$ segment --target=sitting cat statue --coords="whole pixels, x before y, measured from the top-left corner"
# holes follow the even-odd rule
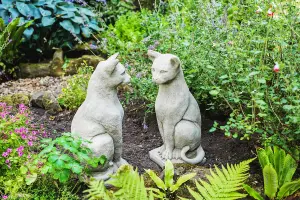
[[[122,122],[124,114],[124,111],[119,101],[117,94],[117,86],[124,83],[128,83],[130,80],[130,76],[126,73],[125,68],[122,64],[120,64],[117,58],[118,54],[114,54],[105,61],[99,63],[91,77],[88,84],[87,95],[85,100],[76,113],[73,119],[71,127],[71,132],[89,141],[88,145],[91,149],[94,155],[97,156],[105,155],[107,159],[106,166],[100,166],[93,172],[93,176],[97,179],[108,179],[110,174],[114,173],[119,166],[128,163],[121,157],[122,151]]]
[[[170,54],[163,54],[150,50],[148,52],[149,58],[153,61],[152,72],[153,82],[159,85],[159,89],[155,104],[155,109],[159,131],[163,140],[163,145],[160,147],[149,152],[151,159],[162,167],[163,167],[166,159],[170,159],[174,163],[184,163],[196,164],[201,162],[205,162],[205,153],[201,145],[201,116],[199,107],[195,99],[191,93],[185,81],[179,58],[177,56]]]

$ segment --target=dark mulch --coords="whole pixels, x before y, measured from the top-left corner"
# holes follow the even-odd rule
[[[161,171],[158,165],[151,161],[149,157],[148,152],[153,149],[162,145],[162,141],[158,129],[156,121],[155,114],[147,114],[147,117],[145,118],[145,113],[143,109],[136,109],[138,105],[133,104],[125,108],[125,113],[123,129],[123,157],[132,165],[139,168],[141,172],[144,169],[155,169],[153,170]],[[214,133],[209,133],[209,130],[213,123],[213,120],[203,116],[202,125],[202,144],[205,151],[207,160],[204,166],[211,167],[216,164],[217,165],[229,163],[237,163],[243,160],[255,157],[255,146],[254,142],[245,141],[241,141],[238,139],[229,138],[224,136],[223,132],[217,131]],[[44,124],[45,127],[48,131],[53,133],[51,137],[57,137],[61,133],[70,131],[71,122],[75,112],[65,110],[56,116],[51,116],[42,109],[35,108],[31,108],[32,114],[34,121]],[[257,163],[254,165],[253,171],[259,171]],[[143,126],[144,118],[148,127],[147,129]]]

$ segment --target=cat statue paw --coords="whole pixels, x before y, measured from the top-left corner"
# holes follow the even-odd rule
[[[95,169],[93,169],[93,176],[97,179],[108,179],[110,175],[116,171],[116,169],[122,165],[128,163],[121,157],[122,151],[122,124],[124,113],[123,108],[117,96],[117,87],[121,84],[125,84],[130,82],[130,76],[126,73],[125,68],[119,61],[117,58],[118,54],[114,54],[105,61],[100,62],[89,80],[86,99],[77,111],[72,121],[71,132],[91,142],[86,145],[92,150],[94,156],[98,157],[102,155],[106,156],[107,160],[106,164]]]
[[[205,153],[201,145],[201,116],[199,107],[195,99],[191,93],[185,81],[179,58],[177,56],[170,54],[163,54],[150,50],[148,50],[148,56],[153,62],[151,69],[153,82],[159,85],[159,89],[155,104],[155,109],[159,131],[164,145],[149,152],[150,158],[163,168],[164,162],[168,159],[175,163],[186,163],[195,164],[205,162]]]

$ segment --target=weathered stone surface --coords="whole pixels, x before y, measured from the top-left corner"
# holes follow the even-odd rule
[[[43,103],[43,97],[45,92],[43,91],[37,91],[39,92],[35,92],[31,97],[30,101],[30,105],[33,107],[44,108]]]
[[[80,58],[70,59],[69,60],[68,66],[66,70],[66,74],[75,74],[80,66],[84,66],[85,64],[85,62],[88,66],[92,66],[96,68],[99,62],[103,61],[104,59],[98,56],[90,55],[85,55],[81,57]]]
[[[63,52],[63,50],[61,49],[57,49],[54,54],[53,57],[51,64],[51,75],[54,76],[60,76],[64,74],[64,71],[62,67],[64,63]]]
[[[43,96],[42,99],[44,109],[50,114],[56,114],[61,111],[62,111],[62,109],[59,104],[57,100],[53,94],[49,91],[45,91]]]
[[[103,166],[99,166],[93,174],[95,178],[102,179],[108,179],[107,175],[111,173],[112,167],[117,168],[127,163],[121,156],[122,154],[122,146],[123,142],[122,137],[122,123],[124,112],[117,95],[117,86],[123,83],[128,83],[130,80],[130,76],[125,71],[125,67],[116,59],[117,53],[105,61],[99,63],[91,77],[88,86],[87,95],[85,100],[78,110],[73,119],[71,127],[71,132],[91,142],[87,144],[90,148],[95,156],[99,157],[105,155],[109,164]]]
[[[61,68],[64,64],[63,53],[61,49],[59,49],[54,53],[53,60],[51,61],[40,63],[21,63],[19,66],[20,70],[18,73],[18,77],[23,78],[33,78],[38,77],[53,76],[55,77],[63,75],[69,75],[76,74],[79,67],[85,65],[85,63],[90,66],[96,67],[99,62],[104,60],[104,59],[98,56],[90,55],[83,55],[82,57],[69,59],[69,62],[67,67],[65,71]]]
[[[21,63],[19,66],[20,71],[19,72],[18,76],[21,78],[31,78],[40,77],[49,76],[51,73],[51,64],[49,63]]]
[[[162,162],[167,159],[169,159],[176,163],[182,161],[192,164],[196,164],[205,161],[205,153],[201,145],[201,116],[199,107],[195,99],[189,90],[184,78],[183,72],[181,68],[181,62],[177,56],[170,54],[161,54],[157,52],[149,50],[148,55],[153,62],[152,69],[152,80],[159,85],[159,89],[155,104],[155,109],[159,130],[160,133],[163,139],[163,146],[150,152],[150,158],[155,162],[161,166],[163,166]]]

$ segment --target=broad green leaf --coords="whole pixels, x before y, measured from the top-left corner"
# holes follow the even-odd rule
[[[56,168],[61,169],[66,167],[65,162],[61,159],[57,159],[54,165]]]
[[[27,185],[29,185],[35,182],[37,178],[37,174],[35,173],[31,174],[30,174],[26,176],[25,181]]]
[[[267,155],[265,150],[261,148],[260,147],[257,151],[257,153],[260,165],[263,170],[265,166],[270,163],[269,160],[268,156]]]
[[[154,182],[158,188],[160,188],[164,190],[167,190],[166,186],[162,180],[156,175],[154,171],[150,170],[146,170],[146,172]]]
[[[74,33],[75,32],[74,27],[71,21],[69,20],[65,20],[61,22],[60,21],[60,25],[66,30],[72,33]]]
[[[247,184],[243,184],[243,187],[247,192],[250,196],[257,200],[264,200],[264,198],[256,191],[248,185]]]
[[[175,184],[170,187],[170,191],[173,192],[177,190],[178,190],[178,189],[182,184],[191,179],[195,176],[196,176],[196,173],[189,173],[191,174],[187,174],[180,177],[179,178]]]
[[[20,169],[21,174],[26,174],[28,172],[28,168],[25,166],[21,166]]]
[[[284,183],[282,187],[279,190],[277,197],[278,199],[282,199],[283,198],[291,195],[300,189],[300,179],[297,179],[297,180],[290,182]]]
[[[278,189],[278,179],[276,171],[272,166],[273,165],[269,164],[265,166],[263,170],[264,184],[264,193],[271,199],[273,199],[276,195],[276,193]]]
[[[50,157],[49,155],[48,161],[52,163],[56,162],[59,158],[59,156],[57,155],[51,155]]]
[[[169,188],[173,185],[174,179],[173,181],[174,173],[174,167],[171,161],[169,160],[168,159],[165,163],[165,170],[164,168],[165,173],[164,178],[165,185],[168,189]]]
[[[53,25],[55,22],[55,18],[47,16],[44,16],[42,19],[42,24],[44,27]]]

